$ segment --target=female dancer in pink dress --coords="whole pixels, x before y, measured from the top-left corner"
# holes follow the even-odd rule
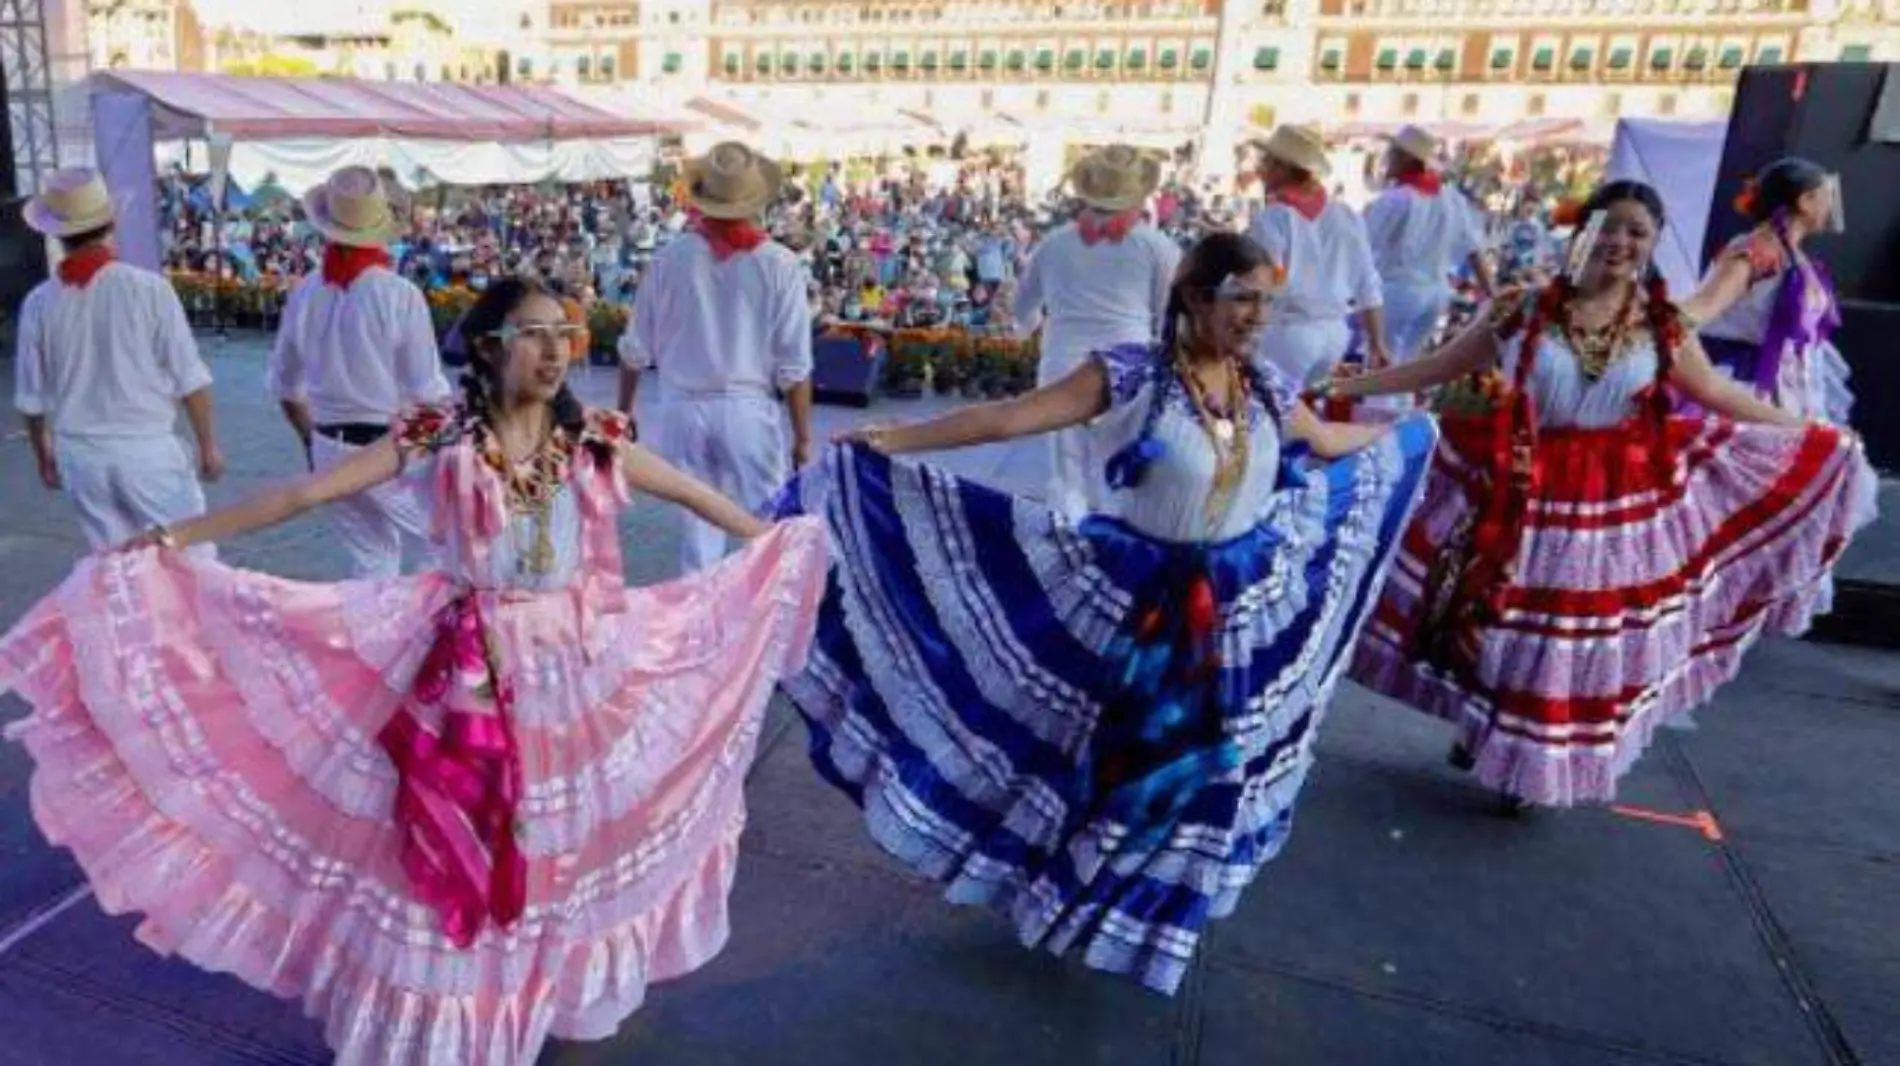
[[[1762,633],[1800,633],[1825,600],[1829,570],[1850,536],[1871,517],[1875,478],[1851,434],[1789,416],[1714,370],[1647,265],[1664,213],[1654,190],[1632,181],[1598,189],[1585,211],[1602,219],[1601,235],[1575,281],[1561,278],[1536,294],[1498,299],[1495,312],[1430,359],[1330,385],[1347,397],[1412,392],[1497,366],[1511,384],[1489,416],[1445,416],[1438,458],[1379,605],[1359,645],[1351,676],[1364,685],[1454,722],[1460,733],[1453,759],[1518,804],[1562,805],[1607,802],[1658,726],[1680,721],[1737,673],[1744,652]],[[1668,385],[1714,415],[1673,418]]]
[[[828,567],[824,529],[813,519],[768,526],[636,445],[621,414],[583,410],[564,387],[569,331],[560,303],[529,283],[509,279],[489,288],[464,325],[472,356],[465,406],[405,412],[388,438],[332,470],[88,559],[0,641],[0,691],[17,690],[35,710],[8,730],[35,758],[30,802],[44,832],[76,855],[107,911],[142,911],[141,941],[304,1004],[344,1064],[455,1066],[532,1063],[548,1038],[603,1039],[641,1003],[648,983],[688,973],[721,949],[743,811],[741,785],[773,685],[803,664]],[[258,530],[409,470],[428,478],[447,569],[401,578],[310,585],[187,558],[178,549]],[[632,489],[667,498],[753,543],[720,566],[660,587],[625,588],[615,519]]]

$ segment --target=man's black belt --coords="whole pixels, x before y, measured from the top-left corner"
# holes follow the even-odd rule
[[[349,446],[364,447],[375,443],[388,434],[388,426],[376,423],[334,423],[332,424],[320,424],[314,428],[317,433],[327,438]]]

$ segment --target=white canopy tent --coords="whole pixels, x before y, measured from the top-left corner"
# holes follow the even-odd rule
[[[97,164],[120,205],[120,253],[127,261],[156,269],[159,265],[158,222],[155,211],[155,145],[164,141],[201,140],[210,144],[214,187],[229,177],[250,188],[269,180],[295,195],[317,185],[335,170],[352,164],[388,168],[406,182],[474,185],[640,178],[651,171],[663,125],[615,116],[554,91],[539,88],[370,82],[347,79],[251,79],[214,75],[113,71],[89,79]]]
[[[1607,180],[1638,180],[1655,188],[1663,201],[1668,222],[1656,245],[1655,264],[1673,292],[1687,294],[1700,283],[1701,255],[1726,137],[1727,122],[1694,122],[1647,119],[1623,119],[1618,121],[1605,174]]]

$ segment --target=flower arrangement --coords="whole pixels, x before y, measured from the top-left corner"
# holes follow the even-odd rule
[[[193,324],[203,326],[212,324],[221,317],[224,324],[244,328],[273,329],[281,314],[289,289],[298,279],[261,278],[255,282],[247,282],[239,278],[192,271],[171,271],[168,278]]]
[[[1496,410],[1510,391],[1510,384],[1499,369],[1493,368],[1460,379],[1445,386],[1436,396],[1434,409],[1439,415],[1460,416],[1480,416],[1489,414]]]

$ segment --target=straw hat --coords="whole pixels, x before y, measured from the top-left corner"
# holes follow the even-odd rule
[[[41,193],[30,200],[24,212],[24,221],[34,230],[51,238],[70,237],[100,229],[114,222],[116,215],[114,202],[100,176],[89,168],[78,167],[61,170],[50,177]]]
[[[313,189],[304,196],[303,205],[309,223],[333,243],[356,247],[383,247],[392,242],[398,233],[398,225],[380,177],[367,167],[348,167],[334,173],[325,184]]]
[[[1387,139],[1391,147],[1429,167],[1436,162],[1438,154],[1437,139],[1420,127],[1408,125]]]
[[[775,200],[783,183],[783,172],[779,165],[737,142],[725,142],[714,146],[705,156],[690,160],[682,167],[686,197],[705,217],[716,219],[749,219],[759,217]]]
[[[1161,168],[1159,161],[1145,157],[1134,148],[1124,144],[1116,144],[1091,152],[1078,161],[1070,172],[1069,181],[1077,197],[1090,206],[1106,212],[1118,212],[1142,207],[1160,184]]]
[[[1267,140],[1257,143],[1259,150],[1267,157],[1322,177],[1331,174],[1331,167],[1327,157],[1324,140],[1318,132],[1311,128],[1282,124]]]

